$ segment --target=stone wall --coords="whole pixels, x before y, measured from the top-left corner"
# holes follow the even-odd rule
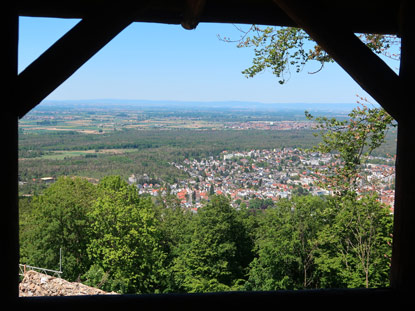
[[[22,281],[19,285],[19,297],[44,296],[65,296],[88,295],[100,295],[117,294],[115,293],[109,293],[96,288],[90,287],[80,283],[74,282],[69,282],[60,278],[54,277],[31,270],[25,273]]]

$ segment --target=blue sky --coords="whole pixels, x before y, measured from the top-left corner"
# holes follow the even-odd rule
[[[328,64],[320,73],[312,75],[307,73],[319,69],[318,64],[308,64],[300,74],[293,73],[289,81],[283,85],[278,84],[278,80],[269,71],[248,79],[240,72],[250,66],[254,54],[251,48],[238,49],[234,43],[226,43],[218,39],[217,35],[236,38],[240,36],[234,25],[200,23],[196,30],[188,31],[177,25],[134,23],[122,32],[85,64],[47,98],[49,100],[94,99],[110,98],[119,99],[173,100],[184,101],[251,101],[267,103],[356,103],[356,94],[370,98],[337,64]],[[21,71],[66,32],[79,21],[73,20],[21,17],[20,21],[19,42],[19,71]],[[248,29],[250,25],[244,25],[243,28]]]

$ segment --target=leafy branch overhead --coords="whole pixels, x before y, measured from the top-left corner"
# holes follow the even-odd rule
[[[277,77],[280,84],[286,83],[289,79],[292,72],[298,73],[302,71],[306,63],[310,61],[314,61],[318,63],[318,69],[310,73],[317,73],[323,68],[325,63],[335,62],[303,29],[291,27],[267,27],[263,28],[253,24],[247,31],[237,26],[235,26],[241,34],[240,38],[235,40],[225,37],[218,37],[223,41],[237,43],[237,48],[254,48],[254,57],[250,67],[242,71],[245,76],[251,78],[267,69],[271,69],[272,73]],[[391,52],[391,47],[399,46],[400,41],[396,36],[372,34],[363,34],[358,36],[371,50],[378,54],[381,54],[393,59],[399,59],[399,53],[395,53]]]

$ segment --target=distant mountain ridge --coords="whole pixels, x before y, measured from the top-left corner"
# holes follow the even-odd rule
[[[91,99],[89,100],[45,100],[38,108],[55,106],[53,107],[80,108],[96,108],[100,106],[103,108],[147,108],[162,108],[202,110],[234,110],[257,111],[302,111],[306,110],[310,111],[343,112],[349,112],[359,104],[353,103],[267,103],[255,102],[233,101],[185,101],[163,100],[107,99]]]

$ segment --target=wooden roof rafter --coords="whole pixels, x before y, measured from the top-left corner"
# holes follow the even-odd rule
[[[398,34],[399,1],[381,0],[338,0],[334,1],[322,0],[304,0],[300,3],[311,15],[316,13],[327,16],[332,15],[342,23],[346,25],[355,33],[371,33]],[[199,17],[199,22],[249,24],[283,26],[296,26],[295,22],[277,5],[271,0],[206,0],[203,10]],[[128,7],[132,8],[141,6],[142,1],[138,0],[45,0],[41,1],[29,0],[17,0],[18,15],[22,16],[68,18],[83,18],[99,12],[101,9],[115,4],[120,7]],[[189,2],[198,2],[198,0],[154,0],[149,2],[148,7],[144,10],[139,10],[136,15],[134,21],[139,22],[149,22],[173,24],[181,24]]]

